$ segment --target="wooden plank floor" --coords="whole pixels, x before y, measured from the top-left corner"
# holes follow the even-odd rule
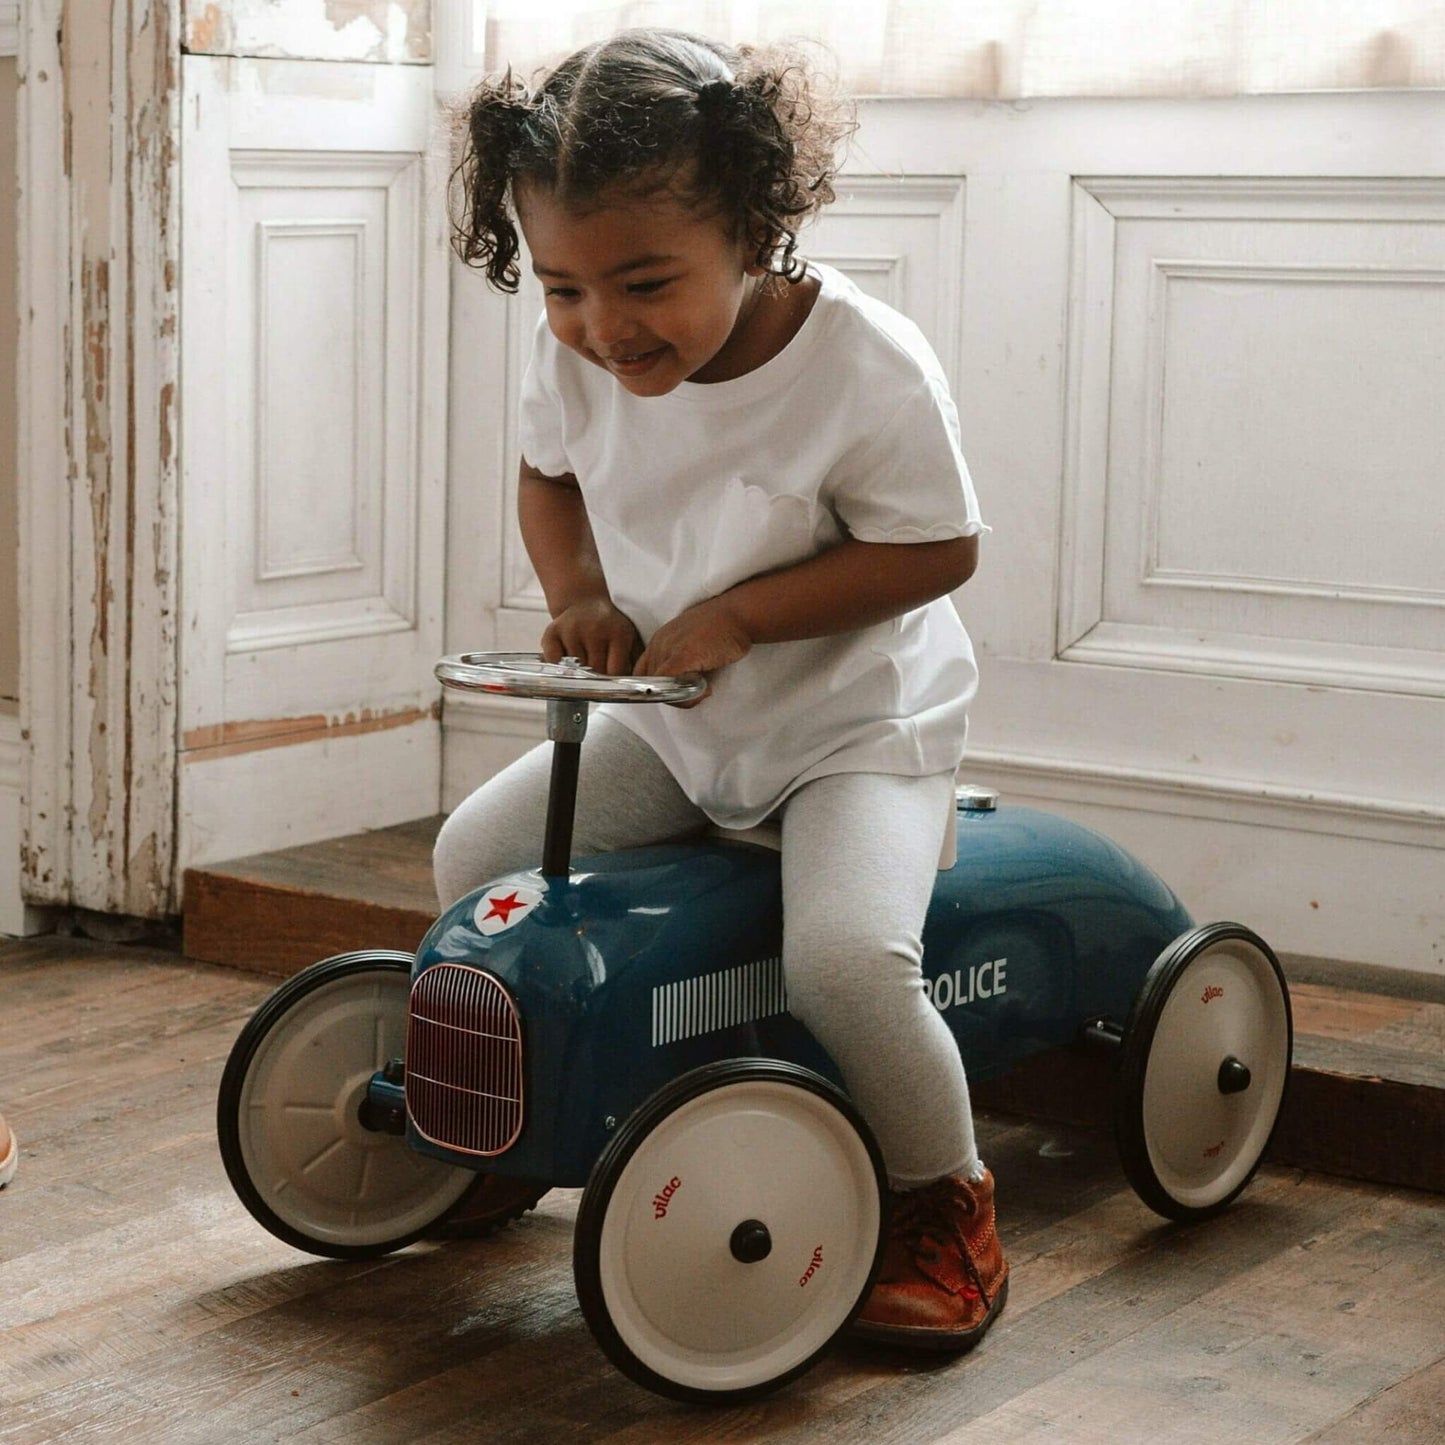
[[[7,1445],[99,1441],[160,1445],[382,1445],[496,1442],[867,1442],[882,1445],[1035,1441],[1440,1442],[1445,1430],[1445,1198],[1267,1166],[1230,1212],[1194,1230],[1164,1225],[1127,1190],[1108,1139],[1097,1131],[980,1116],[981,1147],[999,1179],[1000,1227],[1013,1269],[1010,1305],[983,1347],[960,1361],[932,1361],[848,1343],[788,1391],[747,1408],[691,1409],[653,1397],[614,1372],[588,1335],[573,1294],[569,1247],[578,1194],[554,1191],[529,1218],[491,1240],[419,1246],[380,1262],[321,1262],[278,1243],[250,1219],[227,1185],[213,1137],[214,1094],[229,1045],[271,981],[151,951],[47,939],[0,945],[0,1105],[21,1139],[20,1170],[0,1198],[0,1440]]]

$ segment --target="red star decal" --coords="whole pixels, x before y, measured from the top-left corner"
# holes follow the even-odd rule
[[[491,906],[483,921],[499,917],[505,925],[510,922],[510,915],[512,911],[527,905],[519,899],[514,891],[506,897],[493,897],[488,900]]]

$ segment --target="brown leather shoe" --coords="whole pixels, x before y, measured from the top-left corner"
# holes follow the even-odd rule
[[[0,1115],[0,1188],[4,1187],[13,1177],[18,1160],[18,1147],[16,1139],[2,1115]]]
[[[918,1189],[890,1195],[891,1208],[885,1252],[878,1280],[851,1329],[859,1336],[889,1343],[963,1352],[975,1347],[1003,1308],[1007,1295],[1008,1270],[995,1229],[994,1178],[988,1170],[977,1184],[951,1175]]]

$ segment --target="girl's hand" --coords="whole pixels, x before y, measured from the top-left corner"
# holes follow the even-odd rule
[[[570,605],[553,618],[542,634],[540,649],[545,662],[557,663],[565,656],[575,657],[584,665],[599,673],[628,676],[641,649],[641,638],[631,620],[607,598],[593,598]]]
[[[754,644],[739,619],[721,598],[712,598],[691,608],[665,624],[656,631],[634,666],[635,674],[641,676],[675,676],[692,671],[708,675],[746,656]],[[706,692],[692,702],[676,706],[694,707],[708,696]]]

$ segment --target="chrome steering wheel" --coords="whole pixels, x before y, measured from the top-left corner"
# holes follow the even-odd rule
[[[475,652],[446,657],[436,664],[435,673],[444,686],[459,690],[547,700],[547,735],[553,746],[552,769],[543,846],[542,874],[547,878],[565,878],[569,872],[581,744],[585,737],[590,703],[603,702],[687,703],[704,696],[709,686],[699,673],[675,677],[618,676],[595,672],[572,657],[551,664],[535,652]]]
[[[672,677],[610,675],[596,672],[570,657],[552,664],[535,652],[471,652],[442,658],[434,672],[443,685],[460,690],[571,702],[681,703],[701,697],[708,687],[704,678],[695,673]]]

